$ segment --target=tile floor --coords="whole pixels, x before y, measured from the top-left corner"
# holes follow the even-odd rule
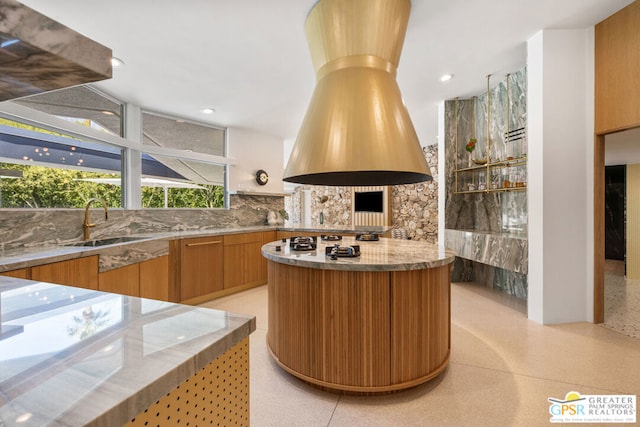
[[[452,284],[452,348],[449,366],[441,376],[424,385],[396,394],[372,397],[340,396],[318,390],[285,373],[270,360],[265,345],[267,322],[267,291],[265,286],[203,304],[203,306],[257,315],[257,330],[251,336],[251,426],[541,426],[549,424],[549,397],[563,398],[569,390],[584,394],[640,394],[640,341],[594,324],[580,323],[546,326],[527,320],[523,303],[516,299],[475,284]]]
[[[624,261],[605,260],[605,320],[603,326],[617,331],[631,337],[640,339],[640,280],[634,280],[626,279],[624,275]]]

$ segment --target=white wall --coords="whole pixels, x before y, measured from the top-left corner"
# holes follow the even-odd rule
[[[228,156],[237,164],[229,166],[229,191],[234,192],[240,190],[245,191],[269,193],[283,193],[283,174],[284,170],[283,163],[283,139],[240,128],[228,128]],[[269,174],[269,182],[263,186],[258,185],[255,179],[255,174],[261,168]]]
[[[529,276],[528,315],[530,319],[545,324],[593,320],[593,164],[593,28],[582,30],[542,30],[528,41],[528,140]]]
[[[438,240],[440,244],[444,245],[445,235],[445,225],[446,177],[445,166],[446,162],[445,149],[446,132],[445,121],[445,102],[441,101],[438,105],[438,134],[437,138],[438,150],[438,174],[437,178],[438,186]]]

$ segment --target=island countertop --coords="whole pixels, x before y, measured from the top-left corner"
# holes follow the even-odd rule
[[[209,309],[0,276],[0,424],[7,426],[42,426],[123,425],[255,330],[255,317],[240,315]]]
[[[320,269],[331,270],[366,271],[403,271],[427,269],[449,264],[455,260],[455,254],[442,246],[419,241],[393,239],[381,237],[379,241],[358,241],[353,237],[344,237],[339,241],[322,241],[318,236],[317,243],[317,249],[309,251],[295,251],[290,248],[290,238],[286,242],[280,241],[271,242],[262,246],[262,255],[271,261],[290,265]],[[325,247],[334,245],[336,243],[342,246],[360,245],[361,256],[350,258],[346,257],[333,260],[325,254]],[[280,251],[275,250],[280,245]]]

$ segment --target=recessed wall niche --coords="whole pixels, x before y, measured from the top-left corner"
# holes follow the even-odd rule
[[[527,83],[526,66],[519,70],[502,77],[492,76],[487,80],[487,90],[473,97],[452,99],[445,102],[445,203],[445,245],[455,251],[458,258],[453,268],[452,281],[473,281],[527,299],[528,252],[527,231],[528,212],[527,205],[527,113],[526,109]],[[475,138],[475,148],[471,154],[465,148],[471,138]]]

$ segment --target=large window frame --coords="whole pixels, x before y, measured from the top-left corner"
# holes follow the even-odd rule
[[[121,173],[123,177],[122,184],[123,194],[139,195],[133,199],[125,197],[123,201],[123,209],[136,209],[141,207],[140,190],[132,187],[140,185],[141,175],[140,167],[130,166],[140,162],[128,157],[139,156],[143,153],[192,161],[222,165],[225,171],[224,176],[224,208],[229,208],[229,166],[235,164],[226,155],[228,151],[228,131],[224,128],[224,151],[225,155],[221,156],[190,151],[180,149],[143,145],[141,141],[141,129],[140,125],[142,110],[138,107],[124,104],[123,118],[125,116],[123,129],[125,135],[132,134],[126,130],[130,127],[128,110],[131,106],[133,111],[140,112],[137,125],[140,132],[139,138],[128,138],[100,131],[73,123],[44,112],[13,102],[5,102],[0,107],[0,117],[55,132],[78,138],[90,143],[105,144],[119,148],[124,152]],[[220,127],[202,123],[203,126]],[[152,111],[148,111],[154,114],[160,114]]]

